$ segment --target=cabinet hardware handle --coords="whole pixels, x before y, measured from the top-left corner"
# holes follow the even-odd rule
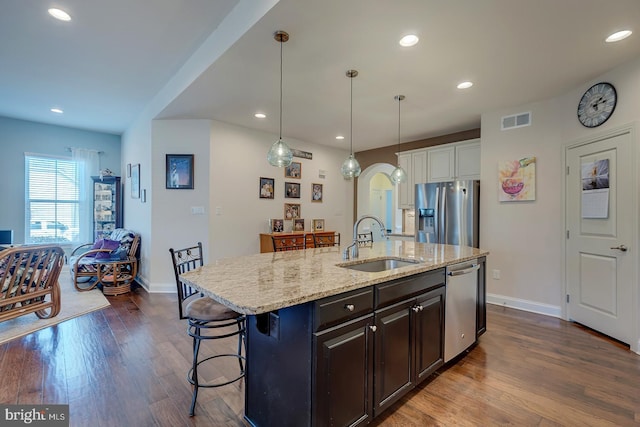
[[[422,312],[424,308],[421,304],[419,307],[420,312],[421,310]]]
[[[615,249],[619,250],[623,252],[625,252],[629,249],[624,245],[620,245],[616,247],[612,247],[609,249]]]
[[[375,325],[372,325],[368,327],[370,328],[372,332],[376,332],[377,328]]]
[[[411,308],[413,309],[412,310],[416,313],[418,313],[420,310],[419,306],[415,306]]]
[[[344,306],[347,311],[353,312],[355,308],[356,307],[352,304],[348,304]]]

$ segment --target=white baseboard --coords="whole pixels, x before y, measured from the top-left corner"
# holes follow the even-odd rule
[[[153,289],[149,291],[148,289],[149,294],[150,293],[170,293],[177,294],[176,283],[174,282],[171,283],[155,284],[154,283]]]
[[[487,303],[521,310],[545,315],[560,318],[562,318],[562,307],[532,301],[488,293],[487,296]]]
[[[136,278],[136,282],[141,286],[149,293],[177,293],[177,291],[175,282],[159,284],[154,284],[152,289],[150,289],[150,285],[146,279],[138,275]]]

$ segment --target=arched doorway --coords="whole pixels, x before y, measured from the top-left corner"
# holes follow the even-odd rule
[[[368,167],[362,172],[358,178],[357,199],[357,217],[368,214],[374,215],[379,217],[383,220],[385,227],[393,233],[402,229],[401,215],[398,211],[397,200],[397,187],[392,184],[389,177],[395,168],[394,165],[383,163],[377,163]],[[374,239],[379,233],[374,233]]]

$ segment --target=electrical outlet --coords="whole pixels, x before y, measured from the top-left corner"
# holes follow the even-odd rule
[[[494,269],[493,271],[492,269],[493,279],[498,280],[501,278],[501,271],[497,269]]]

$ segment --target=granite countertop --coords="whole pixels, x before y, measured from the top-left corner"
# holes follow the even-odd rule
[[[488,255],[488,251],[471,247],[421,243],[397,240],[374,242],[371,247],[359,247],[359,259],[346,261],[342,259],[342,247],[328,247],[282,252],[264,253],[219,260],[179,276],[187,283],[200,290],[207,295],[239,313],[255,315],[315,300],[391,280],[443,267],[475,258]],[[386,257],[420,261],[418,263],[396,269],[373,273],[344,268],[338,265],[349,263],[360,263]]]

